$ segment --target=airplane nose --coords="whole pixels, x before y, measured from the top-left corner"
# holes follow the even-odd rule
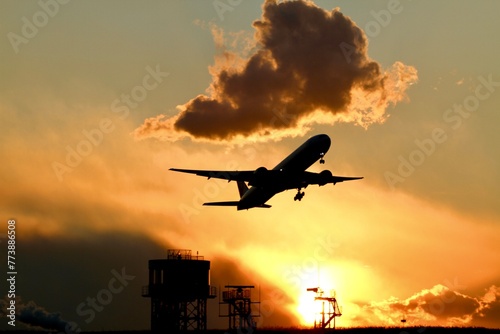
[[[319,144],[320,143],[324,148],[325,146],[325,150],[326,152],[329,148],[331,144],[331,140],[329,136],[325,134],[321,134],[317,136]]]
[[[321,140],[325,142],[330,143],[331,141],[329,136],[325,134],[321,134],[320,136]]]

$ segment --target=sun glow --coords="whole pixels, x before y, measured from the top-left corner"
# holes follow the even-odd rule
[[[316,296],[320,296],[327,297],[332,296],[336,293],[333,288],[336,284],[330,271],[325,271],[320,273],[320,278],[316,277],[315,279],[304,281],[298,294],[297,303],[294,310],[300,321],[301,325],[310,327],[314,326],[314,323],[320,321],[320,314],[322,310],[322,302],[314,300]],[[318,294],[316,292],[318,291],[323,293]]]
[[[305,291],[298,297],[298,304],[296,309],[300,318],[301,325],[308,326],[314,326],[314,321],[319,313],[321,312],[321,303],[314,300],[315,294],[312,292]]]

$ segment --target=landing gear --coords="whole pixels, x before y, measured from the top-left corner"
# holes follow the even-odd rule
[[[302,201],[300,200],[304,197],[305,193],[306,192],[301,192],[301,189],[299,188],[297,193],[294,198],[294,201]]]
[[[320,164],[324,164],[325,162],[324,157],[325,153],[320,153],[320,161],[319,159]]]

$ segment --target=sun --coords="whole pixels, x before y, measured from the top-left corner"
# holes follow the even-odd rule
[[[318,315],[321,311],[321,303],[314,300],[315,294],[316,293],[305,291],[299,295],[298,304],[296,308],[298,314],[300,318],[301,325],[305,326],[310,327],[314,326],[315,319],[317,319]]]
[[[335,285],[330,272],[324,271],[321,274],[321,280],[316,279],[312,280],[304,280],[301,285],[301,286],[293,312],[297,315],[301,325],[303,326],[310,327],[314,326],[315,320],[319,321],[320,317],[320,313],[322,310],[322,302],[314,300],[317,295],[318,297],[317,291],[323,291],[322,296],[330,296],[333,292],[333,288]],[[307,291],[313,288],[319,288],[315,291]]]

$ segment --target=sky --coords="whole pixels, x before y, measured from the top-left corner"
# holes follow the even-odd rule
[[[310,326],[314,318],[311,292],[305,290],[319,285],[327,294],[335,294],[343,313],[337,320],[337,326],[399,326],[401,318],[416,326],[482,326],[500,329],[500,179],[499,132],[500,80],[498,2],[408,0],[284,2],[238,1],[15,1],[0,2],[0,179],[2,277],[7,277],[8,221],[16,221],[16,328],[54,329],[63,332],[149,328],[150,299],[141,297],[141,288],[148,283],[148,259],[166,258],[167,249],[191,249],[211,261],[211,285],[254,284],[261,293],[260,327],[299,325]],[[324,165],[314,164],[309,171],[331,170],[337,176],[364,176],[364,180],[307,188],[302,202],[293,202],[294,190],[278,194],[268,202],[273,208],[238,211],[228,207],[202,207],[202,202],[234,200],[239,196],[235,183],[169,172],[169,168],[253,170],[261,166],[272,168],[310,136],[327,133],[333,141]],[[225,328],[227,319],[219,319],[217,299],[208,302],[208,328]],[[5,308],[10,302],[8,287],[2,285],[1,329],[11,329]]]

